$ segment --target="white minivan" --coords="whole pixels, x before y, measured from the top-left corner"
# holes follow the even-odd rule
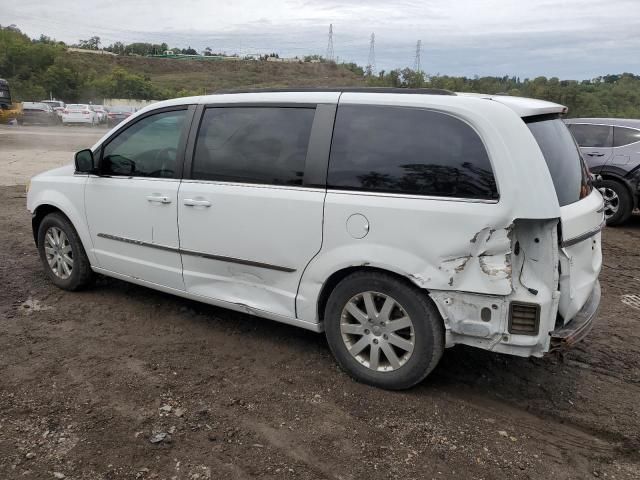
[[[233,93],[169,100],[146,107],[105,135],[94,147],[76,153],[75,163],[33,177],[27,200],[34,236],[47,275],[55,285],[71,291],[85,286],[98,273],[203,302],[326,333],[329,346],[342,367],[360,381],[390,389],[407,388],[422,380],[437,364],[445,347],[462,344],[525,357],[566,349],[589,332],[600,301],[601,231],[604,224],[603,203],[569,131],[560,118],[567,108],[549,102],[514,97],[458,94],[440,90],[327,89]]]

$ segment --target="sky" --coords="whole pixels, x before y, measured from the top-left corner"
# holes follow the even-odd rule
[[[243,54],[276,52],[286,57],[314,54],[326,55],[329,25],[333,25],[334,52],[339,61],[354,62],[364,66],[368,61],[370,35],[375,32],[375,66],[377,71],[395,68],[414,67],[417,41],[421,40],[420,68],[429,74],[464,76],[504,75],[534,78],[541,75],[566,79],[587,79],[606,74],[628,72],[640,74],[640,0],[279,0],[81,0],[0,0],[0,25],[14,24],[33,38],[43,34],[70,43],[98,34],[105,45],[115,41],[165,43],[172,47],[203,49]]]

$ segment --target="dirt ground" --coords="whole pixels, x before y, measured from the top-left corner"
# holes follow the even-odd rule
[[[78,150],[90,147],[107,132],[106,127],[62,126],[51,127],[39,126],[8,126],[0,125],[0,186],[6,186],[18,184],[24,185],[30,177],[43,171],[73,162],[73,154]]]
[[[563,358],[520,359],[463,347],[448,349],[436,371],[418,387],[405,392],[388,392],[356,383],[339,370],[331,356],[323,336],[281,324],[192,302],[112,279],[100,278],[92,289],[74,294],[54,288],[45,278],[33,242],[23,186],[0,186],[0,471],[0,479],[238,479],[242,478],[359,479],[583,479],[587,478],[640,479],[640,311],[622,302],[624,295],[636,294],[640,281],[640,216],[623,228],[607,229],[604,234],[603,302],[599,319],[590,336]],[[16,135],[0,134],[0,160],[4,171],[7,158],[14,158],[12,179],[50,166],[25,156],[44,148],[49,129]],[[69,159],[72,150],[93,143],[89,129],[80,129],[78,135],[54,136],[60,160],[65,142]]]

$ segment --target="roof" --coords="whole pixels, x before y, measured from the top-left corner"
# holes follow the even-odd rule
[[[415,94],[428,95],[442,95],[455,96],[456,93],[446,89],[428,88],[407,88],[385,87],[303,87],[301,88],[270,88],[248,89],[241,89],[221,90],[214,93],[214,95],[220,94],[257,93],[291,92],[295,93],[302,92],[322,92],[381,93]]]
[[[260,102],[277,103],[362,103],[413,106],[445,105],[450,107],[455,105],[475,108],[486,100],[507,108],[522,118],[540,115],[567,113],[568,108],[562,105],[542,100],[520,97],[471,93],[458,93],[437,89],[410,89],[367,87],[319,87],[310,88],[260,89],[223,91],[204,96],[173,99],[152,104],[142,109],[141,113],[152,109],[184,104],[236,104]],[[470,107],[474,103],[476,107]]]
[[[636,119],[607,118],[606,118],[573,118],[569,119],[565,119],[565,123],[570,124],[583,123],[603,125],[623,126],[628,127],[640,129],[640,120]]]
[[[529,98],[504,95],[495,95],[475,93],[459,92],[456,95],[482,98],[498,102],[512,109],[521,117],[525,117],[549,114],[562,114],[567,113],[568,109],[567,107],[559,104],[543,100]]]

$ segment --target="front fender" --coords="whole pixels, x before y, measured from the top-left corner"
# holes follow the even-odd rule
[[[70,221],[76,230],[81,240],[88,258],[92,266],[100,266],[93,252],[93,246],[84,211],[84,189],[88,177],[83,175],[75,175],[71,176],[34,177],[27,198],[27,208],[34,215],[38,208],[47,205],[55,208],[62,212]]]

